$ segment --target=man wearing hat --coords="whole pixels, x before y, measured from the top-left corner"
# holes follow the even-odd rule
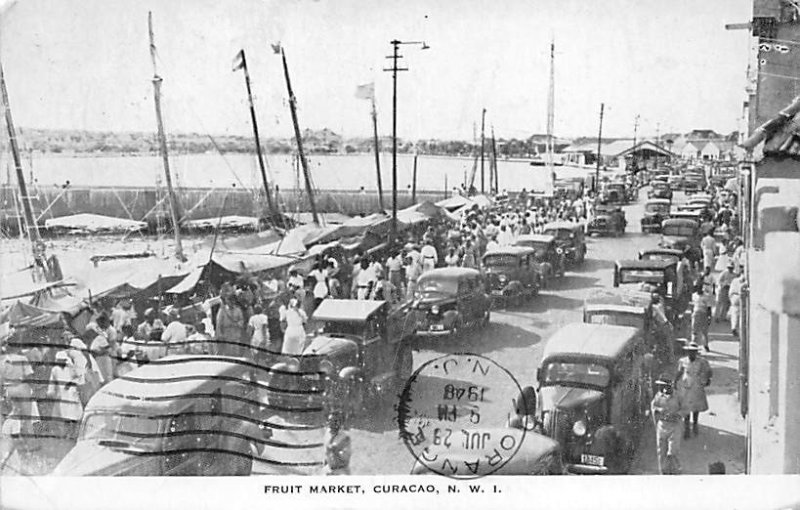
[[[730,307],[730,300],[729,293],[731,285],[736,276],[734,272],[734,261],[729,259],[725,270],[720,273],[717,278],[717,299],[714,314],[714,318],[715,322],[721,322],[726,316]]]
[[[672,383],[667,376],[663,376],[656,382],[657,392],[651,403],[651,415],[655,424],[656,436],[657,456],[660,474],[680,474],[679,452],[681,443],[681,437],[680,433],[682,417],[681,411],[682,403],[680,395],[673,391]]]
[[[741,311],[741,295],[744,289],[746,291],[746,282],[744,273],[743,273],[733,280],[729,289],[730,309],[730,325],[732,334],[736,337],[738,337],[738,330]]]
[[[698,421],[699,413],[709,410],[705,389],[710,384],[712,373],[708,360],[699,356],[699,346],[693,342],[687,345],[684,349],[686,356],[679,360],[676,378],[677,391],[683,404],[683,413],[685,417],[684,428],[684,438],[688,438],[690,434],[690,420],[692,427],[691,432],[698,435]]]

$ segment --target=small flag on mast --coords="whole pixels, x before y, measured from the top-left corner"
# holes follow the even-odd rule
[[[374,83],[367,83],[369,84],[358,85],[356,90],[355,97],[359,99],[375,99],[375,88]]]
[[[244,50],[240,49],[233,60],[232,71],[236,71],[240,69],[245,67],[245,61]]]
[[[274,44],[270,44],[271,47],[275,55],[276,54],[280,54],[282,49],[281,43],[279,42],[278,42]]]

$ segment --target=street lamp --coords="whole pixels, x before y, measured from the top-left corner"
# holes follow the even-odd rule
[[[396,130],[397,124],[397,75],[398,71],[408,71],[408,68],[398,68],[398,59],[403,58],[399,53],[399,45],[419,45],[423,51],[430,48],[424,41],[401,41],[396,39],[389,42],[393,47],[393,54],[385,58],[392,59],[392,68],[382,69],[387,72],[392,72],[393,84],[392,121],[392,213],[391,236],[391,242],[395,243],[397,232],[397,134]]]

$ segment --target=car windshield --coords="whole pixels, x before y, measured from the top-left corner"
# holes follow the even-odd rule
[[[489,267],[496,267],[500,266],[505,267],[517,267],[519,264],[519,260],[517,256],[508,254],[490,254],[485,256],[484,260],[484,264]]]
[[[456,295],[458,290],[458,282],[454,279],[434,279],[425,279],[419,282],[418,287],[418,293],[424,297],[427,295],[443,294],[450,295]]]
[[[664,272],[660,270],[642,269],[626,269],[620,271],[620,283],[658,282],[662,282],[664,278]]]
[[[668,213],[670,208],[669,204],[654,203],[650,203],[645,205],[645,211],[651,213]]]
[[[659,260],[670,261],[670,262],[674,261],[678,262],[679,258],[677,255],[662,253],[647,253],[642,255],[642,260]]]
[[[362,334],[363,330],[363,326],[362,324],[346,321],[326,321],[323,327],[323,333],[336,334],[353,335],[358,336]]]
[[[540,258],[544,257],[547,253],[550,244],[544,242],[528,241],[521,241],[519,245],[531,248],[535,250],[535,257]]]
[[[691,237],[695,235],[695,228],[691,226],[677,225],[666,225],[662,227],[662,235],[667,236],[672,236]]]
[[[599,387],[607,387],[609,380],[609,371],[605,366],[595,363],[557,362],[551,362],[545,366],[543,383],[547,385],[562,384],[570,384],[589,385]]]
[[[139,415],[111,413],[93,413],[86,416],[81,429],[79,440],[84,441],[88,440],[112,442],[121,448],[151,449],[155,444],[159,436],[162,420],[157,418]]]
[[[587,322],[593,324],[613,325],[635,327],[640,329],[644,327],[644,319],[643,315],[635,313],[628,313],[616,311],[591,311],[587,313]]]
[[[544,234],[556,237],[559,240],[563,241],[572,239],[573,235],[572,231],[568,229],[548,229],[544,231]]]

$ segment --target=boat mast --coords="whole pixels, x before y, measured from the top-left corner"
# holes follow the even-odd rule
[[[380,166],[380,150],[377,123],[377,115],[375,97],[373,92],[371,100],[372,104],[373,135],[374,143],[375,161],[376,165],[379,206],[381,211],[385,211],[383,197],[382,180]]]
[[[481,193],[484,194],[485,192],[485,179],[484,166],[485,126],[485,121],[486,109],[484,108],[482,109],[481,132],[481,138],[480,161],[481,185]],[[491,188],[491,182],[490,185]]]
[[[16,173],[21,201],[27,225],[28,234],[32,244],[34,256],[38,258],[40,249],[37,245],[40,238],[31,207],[20,156],[18,144],[9,101],[2,63],[0,61],[0,86],[9,141]]]
[[[175,250],[175,257],[182,261],[186,260],[183,250],[179,225],[179,218],[177,198],[174,192],[170,170],[167,144],[162,120],[160,96],[160,90],[163,79],[157,74],[156,55],[156,51],[152,21],[152,12],[148,12],[148,23],[150,47],[150,51],[154,74],[152,81],[154,90],[154,98],[159,142],[162,158],[165,176],[165,182],[168,189],[168,197],[170,208],[170,215],[173,228],[176,247]]]
[[[418,153],[415,153],[413,161],[412,184],[412,204],[416,204],[417,177],[417,173]]]
[[[263,153],[258,128],[257,121],[251,89],[251,84],[244,49],[240,49],[241,63],[241,68],[243,69],[250,113],[259,167],[264,188],[266,194],[267,206],[273,221],[277,221],[278,214],[273,202],[269,183],[267,177]]]
[[[308,164],[303,150],[302,139],[297,116],[296,107],[296,100],[292,90],[287,62],[284,50],[281,46],[280,50],[289,99],[289,103],[294,129],[300,162],[302,167],[304,176],[306,191],[308,195],[313,221],[316,226],[320,226],[319,220],[315,204],[314,196]]]

